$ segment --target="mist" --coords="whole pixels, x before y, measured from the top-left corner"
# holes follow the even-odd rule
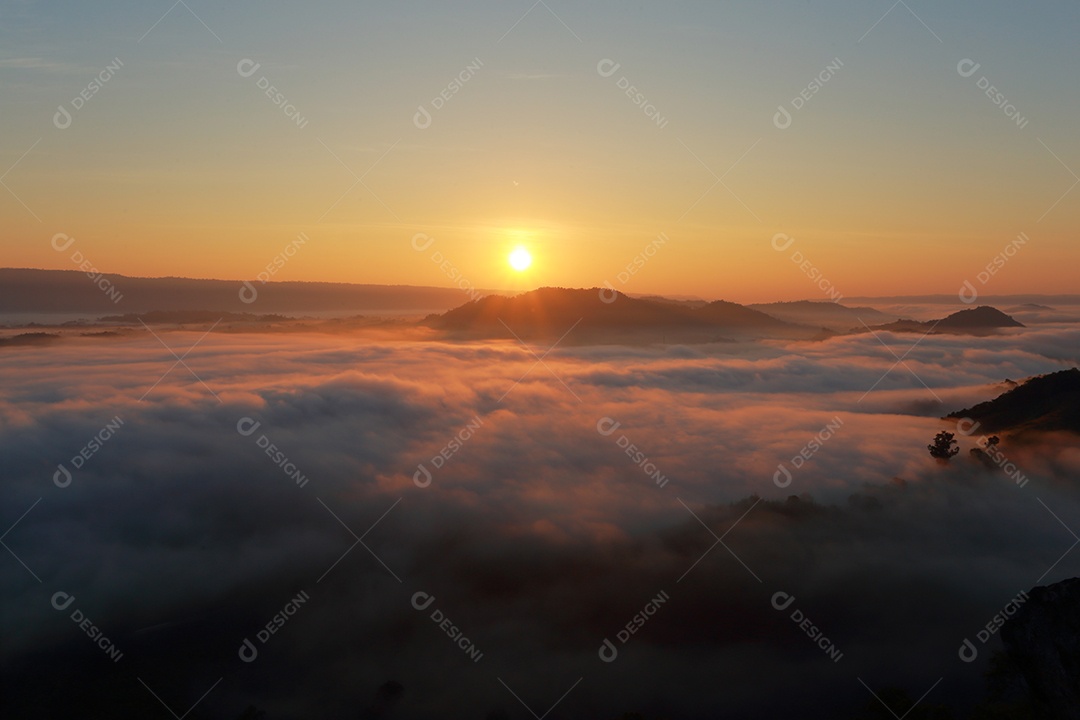
[[[236,717],[250,704],[274,717],[355,717],[359,711],[413,719],[451,712],[463,717],[540,714],[572,687],[552,716],[651,716],[842,717],[871,698],[865,687],[902,686],[916,698],[937,681],[932,700],[962,705],[978,698],[996,637],[969,664],[957,650],[1021,590],[1076,574],[1069,529],[1080,510],[1071,480],[1080,469],[1080,449],[1059,437],[1006,439],[1001,448],[1027,482],[967,459],[978,438],[959,436],[964,454],[942,467],[924,452],[936,431],[957,428],[940,416],[999,394],[1013,380],[1075,365],[1080,329],[1049,324],[1021,333],[975,338],[927,336],[892,368],[916,338],[899,334],[844,336],[817,343],[769,341],[686,346],[531,348],[514,341],[458,344],[325,333],[138,332],[118,337],[67,337],[47,347],[8,347],[0,360],[5,544],[14,555],[4,566],[5,681],[13,712],[70,708],[164,712],[157,696],[179,714],[201,699],[191,717]]]

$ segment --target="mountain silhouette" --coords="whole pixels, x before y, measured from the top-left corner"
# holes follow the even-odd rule
[[[981,306],[958,311],[940,319],[922,322],[914,320],[902,319],[894,322],[873,326],[869,329],[899,332],[977,334],[989,334],[1001,328],[1026,327],[1010,316],[990,306]],[[852,328],[852,332],[863,332],[867,328]]]
[[[1005,651],[1015,671],[1022,675],[1029,699],[1037,713],[1030,716],[1058,720],[1080,720],[1080,680],[1077,673],[1080,656],[1080,578],[1070,578],[1052,585],[1034,588],[1013,616],[1006,621],[1000,631]]]
[[[885,313],[870,307],[849,307],[835,302],[802,300],[796,301],[750,304],[746,307],[760,311],[787,322],[816,326],[825,326],[837,330],[843,330],[855,326],[886,323],[894,320],[899,316]]]
[[[53,270],[0,268],[0,313],[85,313],[90,314],[145,313],[151,311],[195,311],[279,313],[409,311],[418,315],[454,308],[468,294],[459,288],[329,282],[271,281],[263,283],[253,278],[248,281],[258,294],[256,302],[242,300],[239,293],[244,281],[171,277],[151,278],[105,273],[101,277],[122,296],[122,301],[116,302],[84,273],[74,270]]]
[[[742,337],[812,337],[821,333],[821,329],[788,323],[739,304],[725,301],[703,303],[675,303],[659,299],[634,298],[621,293],[599,289],[574,289],[546,287],[514,296],[491,295],[463,305],[440,315],[428,316],[423,324],[440,331],[479,337],[507,337],[511,332],[521,337],[560,337],[573,327],[575,342],[707,342]]]
[[[1006,314],[990,306],[978,306],[978,307],[959,311],[944,318],[937,323],[937,328],[956,329],[969,329],[1015,327],[1024,327],[1024,325]]]
[[[1074,368],[1032,378],[992,400],[949,414],[948,418],[969,418],[981,422],[980,432],[1062,431],[1080,433],[1080,369]]]

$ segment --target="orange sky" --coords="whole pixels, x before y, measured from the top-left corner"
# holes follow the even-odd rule
[[[742,301],[957,292],[1025,232],[1027,239],[981,287],[992,294],[1075,291],[1078,166],[1080,150],[1070,119],[1079,115],[1080,97],[1064,68],[1077,66],[1076,44],[1042,43],[1036,50],[1009,36],[1010,10],[998,8],[973,19],[929,18],[933,32],[891,15],[860,40],[869,23],[821,16],[808,7],[781,19],[750,9],[685,8],[671,17],[629,18],[614,25],[586,10],[565,26],[531,14],[502,41],[502,17],[461,18],[434,4],[415,18],[392,11],[367,23],[329,11],[283,44],[277,31],[300,20],[287,14],[250,27],[230,10],[207,22],[215,33],[172,16],[135,44],[120,8],[105,12],[71,45],[27,20],[0,60],[0,88],[10,103],[0,144],[2,266],[71,269],[70,259],[49,246],[55,233],[68,234],[97,269],[131,275],[254,279],[302,232],[309,240],[279,267],[273,279],[453,286],[459,276],[475,287],[500,289],[611,284],[626,292],[693,295]],[[1066,19],[1049,11],[1029,17],[1046,39],[1060,33]],[[523,274],[511,271],[505,257],[518,244],[528,248],[535,261]],[[668,239],[630,272],[626,269],[661,234]],[[411,239],[420,232],[436,239],[428,252],[413,250]],[[965,57],[979,57],[979,69],[967,77],[960,71]],[[785,252],[772,249],[778,232],[796,239]],[[984,92],[982,80],[1001,89],[1006,106]],[[56,124],[58,107],[72,117],[67,128]],[[777,125],[778,107],[791,116],[790,126]],[[1026,116],[1022,127],[1007,115],[1007,107]],[[440,31],[449,22],[462,32],[451,37]]]

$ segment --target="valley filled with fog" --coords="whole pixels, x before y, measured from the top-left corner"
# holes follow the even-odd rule
[[[1010,473],[968,457],[982,435],[941,416],[999,396],[1015,381],[1076,366],[1080,327],[1051,320],[982,337],[884,332],[841,335],[820,341],[748,340],[688,345],[604,345],[496,340],[453,342],[385,328],[321,332],[152,327],[3,348],[0,369],[5,544],[14,555],[0,576],[7,627],[2,660],[8,682],[23,687],[25,708],[164,710],[142,683],[181,713],[214,686],[192,717],[235,717],[251,704],[276,717],[434,716],[515,717],[542,712],[569,690],[560,709],[575,716],[777,717],[848,718],[884,686],[961,708],[979,700],[997,637],[980,642],[975,635],[1019,592],[1077,574],[1080,558],[1069,553],[1080,524],[1080,449],[1070,433],[1001,433]],[[941,429],[956,432],[962,453],[946,464],[931,459],[925,447]],[[76,609],[123,655],[115,660],[70,615]],[[957,657],[965,637],[978,644],[979,656],[970,664]],[[245,662],[245,639],[258,655]]]

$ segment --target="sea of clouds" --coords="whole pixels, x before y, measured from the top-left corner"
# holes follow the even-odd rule
[[[48,346],[0,348],[0,472],[4,638],[0,648],[5,716],[76,714],[149,717],[236,718],[251,704],[269,717],[532,717],[604,718],[637,711],[648,717],[845,717],[874,698],[867,688],[902,687],[915,699],[934,686],[927,701],[968,703],[983,692],[982,677],[998,641],[978,642],[975,634],[1018,592],[1078,574],[1080,449],[1071,435],[1002,441],[1001,449],[1029,481],[1025,485],[967,458],[981,433],[960,437],[962,452],[948,466],[934,463],[925,448],[938,430],[957,430],[943,415],[999,395],[1014,380],[1079,365],[1080,326],[1050,323],[989,337],[866,333],[813,343],[769,341],[690,346],[525,346],[515,341],[459,343],[358,334],[144,331],[120,337],[69,337]],[[980,657],[968,664],[957,656],[965,637],[979,643]],[[278,614],[284,621],[264,642],[258,635]],[[613,662],[600,657],[606,638],[618,651]],[[253,662],[240,657],[246,639],[258,650]],[[640,612],[645,623],[619,636]],[[111,658],[100,637],[123,656]]]

